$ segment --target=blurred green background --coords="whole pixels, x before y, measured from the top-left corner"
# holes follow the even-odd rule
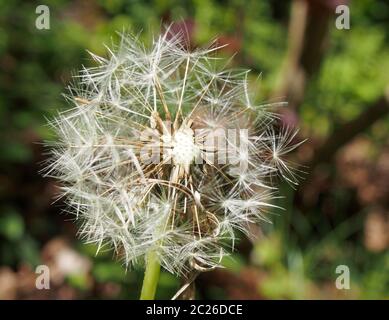
[[[142,279],[142,270],[125,270],[109,251],[95,255],[96,248],[82,244],[76,237],[77,229],[70,217],[61,213],[62,202],[51,203],[57,191],[56,182],[41,177],[38,172],[45,157],[42,141],[51,137],[46,119],[67,107],[61,95],[72,74],[83,65],[93,65],[85,49],[105,56],[104,43],[109,44],[117,38],[115,31],[129,30],[142,31],[145,39],[161,31],[161,25],[173,23],[173,28],[186,30],[192,47],[206,44],[216,38],[220,44],[230,44],[219,53],[225,56],[235,54],[232,65],[251,69],[253,81],[260,75],[257,90],[258,100],[262,102],[289,101],[289,107],[280,111],[281,121],[290,126],[300,126],[299,138],[309,140],[290,158],[305,165],[305,174],[301,186],[294,190],[287,185],[281,187],[284,197],[278,203],[287,210],[274,213],[273,222],[256,230],[257,240],[242,239],[237,252],[223,262],[227,268],[203,274],[197,280],[197,297],[211,299],[389,299],[389,107],[389,2],[384,0],[360,0],[348,1],[351,17],[351,30],[337,30],[335,7],[346,2],[341,0],[251,1],[231,0],[227,1],[121,0],[30,1],[8,0],[0,3],[0,207],[0,299],[7,299],[137,299]],[[180,287],[179,280],[164,271],[160,279],[158,297],[169,300]],[[51,290],[35,289],[35,267],[40,264],[49,265],[51,272]],[[36,6],[46,4],[50,10],[50,30],[39,30],[35,28]],[[335,285],[337,265],[350,267],[350,290],[338,290]]]

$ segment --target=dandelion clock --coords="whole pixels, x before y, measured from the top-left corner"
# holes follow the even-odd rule
[[[283,157],[299,145],[293,144],[296,132],[276,129],[276,120],[268,105],[256,105],[251,102],[247,79],[248,72],[227,69],[215,55],[217,46],[189,51],[182,43],[182,36],[167,31],[145,46],[135,35],[123,34],[119,45],[108,50],[107,58],[91,54],[96,66],[82,69],[76,77],[66,97],[73,107],[59,114],[50,123],[56,133],[56,140],[49,143],[51,155],[45,167],[45,175],[59,179],[68,210],[80,224],[79,235],[85,242],[96,244],[98,249],[111,247],[129,268],[138,264],[145,266],[145,276],[141,295],[141,299],[153,299],[161,267],[174,275],[183,278],[220,267],[223,257],[233,252],[237,234],[250,235],[251,225],[270,220],[268,214],[274,206],[272,201],[277,195],[278,176],[293,185],[297,183],[297,173]]]

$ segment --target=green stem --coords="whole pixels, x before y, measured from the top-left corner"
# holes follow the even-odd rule
[[[141,293],[140,300],[154,300],[156,290],[159,278],[160,272],[160,264],[156,252],[150,251],[146,257],[146,265],[144,278]]]

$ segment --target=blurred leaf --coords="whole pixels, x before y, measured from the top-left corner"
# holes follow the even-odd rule
[[[221,263],[223,267],[227,268],[229,270],[237,273],[245,266],[245,262],[241,255],[237,254],[233,254],[233,255],[223,257],[222,263]]]
[[[99,262],[95,264],[93,270],[93,274],[98,282],[122,282],[126,275],[125,270],[120,264],[115,261],[111,261],[113,262]]]
[[[88,278],[86,274],[72,274],[67,276],[67,280],[68,282],[71,286],[80,290],[85,290],[89,289],[90,285]]]
[[[13,141],[12,141],[3,150],[0,154],[0,161],[8,162],[23,163],[29,161],[32,157],[32,153],[30,149],[24,144],[19,142]]]
[[[22,217],[15,211],[11,209],[8,209],[7,211],[0,216],[0,234],[2,235],[6,238],[11,241],[19,240],[23,235],[24,231],[24,223]]]

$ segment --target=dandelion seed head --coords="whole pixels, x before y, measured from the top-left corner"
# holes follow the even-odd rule
[[[122,33],[120,44],[107,49],[107,58],[91,54],[97,66],[82,69],[65,97],[73,107],[59,114],[50,124],[57,134],[57,139],[49,143],[51,156],[46,165],[45,174],[61,181],[63,194],[68,205],[67,212],[74,214],[80,225],[79,234],[88,243],[96,243],[98,250],[112,248],[123,258],[126,265],[131,266],[142,262],[150,250],[156,251],[162,267],[175,274],[180,274],[189,270],[207,271],[220,266],[221,260],[234,247],[237,231],[250,235],[251,223],[269,222],[269,211],[275,208],[271,201],[276,197],[278,176],[294,184],[298,176],[293,164],[283,157],[296,147],[294,140],[296,133],[286,130],[278,132],[274,129],[276,117],[269,111],[269,105],[256,105],[248,88],[248,72],[229,70],[214,54],[218,48],[214,46],[189,52],[182,44],[181,35],[170,34],[168,30],[146,45],[136,36]]]

